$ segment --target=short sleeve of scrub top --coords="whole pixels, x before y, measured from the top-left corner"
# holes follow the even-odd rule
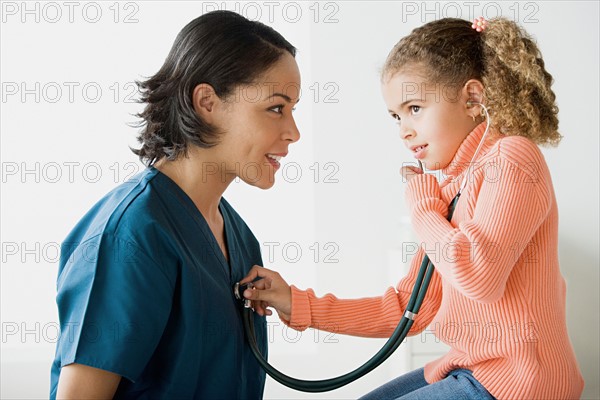
[[[221,199],[219,210],[223,216],[229,257],[227,262],[206,222],[189,197],[169,178],[154,168],[150,167],[129,181],[120,185],[104,197],[81,219],[62,244],[57,286],[57,301],[61,330],[51,374],[50,399],[55,398],[61,368],[74,362],[113,372],[122,376],[115,398],[150,399],[163,398],[262,399],[265,375],[245,342],[240,306],[233,296],[232,285],[242,279],[253,265],[262,265],[259,243],[245,223],[225,199]],[[267,349],[265,318],[254,315],[261,352],[266,355]]]

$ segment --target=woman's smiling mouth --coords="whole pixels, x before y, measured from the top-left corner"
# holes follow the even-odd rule
[[[284,157],[283,155],[271,154],[266,154],[266,157],[269,163],[273,166],[275,170],[278,170],[280,167],[280,160]]]

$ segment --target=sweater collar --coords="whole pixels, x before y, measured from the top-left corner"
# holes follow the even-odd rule
[[[447,167],[442,170],[444,176],[451,177],[456,177],[462,173],[468,166],[484,134],[486,126],[486,120],[475,127],[463,141],[459,147],[454,157]],[[484,154],[488,152],[496,140],[491,140],[489,133],[487,139],[480,150],[478,157],[479,158]]]

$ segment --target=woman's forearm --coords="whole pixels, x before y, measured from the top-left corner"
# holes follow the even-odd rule
[[[75,363],[64,366],[61,370],[56,399],[112,399],[120,382],[121,376],[104,370],[80,364]]]

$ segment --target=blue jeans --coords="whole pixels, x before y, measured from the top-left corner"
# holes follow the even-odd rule
[[[421,368],[401,376],[391,381],[360,398],[360,400],[442,400],[450,399],[455,400],[496,400],[473,376],[470,370],[462,369],[457,369],[450,372],[447,377],[440,381],[430,384],[427,383],[424,377],[424,369]]]

